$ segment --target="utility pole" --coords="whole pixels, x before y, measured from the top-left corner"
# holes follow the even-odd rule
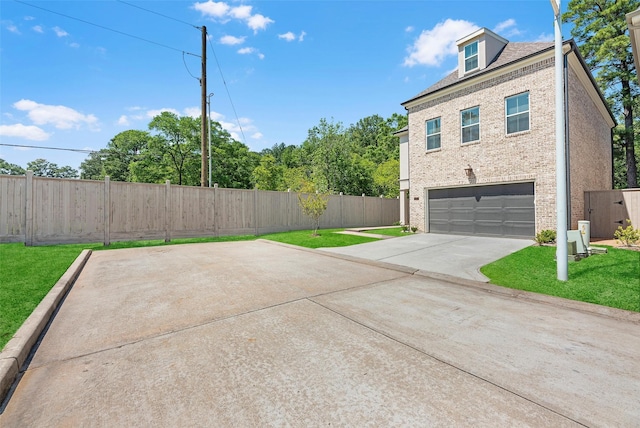
[[[207,119],[207,95],[206,72],[206,49],[207,33],[206,26],[201,26],[202,34],[202,69],[200,82],[201,86],[201,107],[202,111],[201,128],[201,187],[207,187],[207,136],[208,132]]]
[[[567,211],[567,175],[565,147],[565,122],[564,89],[562,39],[562,20],[560,0],[550,0],[554,12],[555,44],[554,54],[555,62],[555,84],[556,148],[556,202],[557,224],[556,252],[557,276],[558,281],[568,281],[568,273]]]

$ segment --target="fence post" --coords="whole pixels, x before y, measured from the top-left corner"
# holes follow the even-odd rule
[[[290,208],[291,202],[291,190],[289,187],[287,190],[287,205],[286,209],[287,223],[286,222],[287,231],[291,231],[291,206]]]
[[[379,211],[380,215],[379,226],[384,226],[383,221],[383,199],[382,201],[383,195],[380,195],[380,199],[379,203],[380,209]]]
[[[171,185],[170,180],[166,180],[165,183],[165,242],[171,242],[171,230],[172,226],[171,209]]]
[[[25,246],[33,246],[33,171],[26,171],[25,203]]]
[[[104,182],[104,191],[103,195],[104,213],[104,246],[110,246],[110,184],[110,177],[105,175]]]
[[[259,233],[258,224],[258,190],[256,186],[254,189],[254,211],[255,231],[255,236],[259,236],[258,231]]]
[[[366,221],[366,200],[365,193],[362,193],[362,208],[363,206],[362,213],[363,215],[362,220],[362,224],[359,226],[367,226]]]
[[[214,236],[218,237],[219,235],[219,231],[217,207],[217,200],[218,194],[219,192],[217,191],[218,187],[218,183],[214,183],[213,188],[213,206],[214,214],[213,212],[214,230]]]
[[[344,228],[344,221],[343,202],[343,192],[341,192],[339,193],[340,213],[340,227],[343,228]]]

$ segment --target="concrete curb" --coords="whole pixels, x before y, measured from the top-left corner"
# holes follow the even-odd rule
[[[12,385],[42,332],[45,328],[64,296],[76,280],[93,251],[84,249],[81,253],[48,293],[18,330],[9,342],[5,346],[0,353],[0,403],[4,400]]]
[[[361,258],[354,256],[347,255],[325,251],[321,249],[313,249],[280,242],[263,239],[258,239],[257,241],[286,247],[302,251],[311,252],[315,254],[320,254],[329,257],[358,263],[392,270],[408,274],[413,274],[418,271],[418,269],[395,264]]]
[[[335,258],[397,271],[408,274],[430,278],[451,283],[455,285],[463,286],[516,299],[522,299],[568,309],[590,313],[623,321],[640,324],[640,312],[629,311],[585,302],[576,301],[568,299],[504,287],[492,284],[439,273],[421,270],[399,265],[330,252],[322,251],[322,249],[312,249],[278,242],[259,239],[260,241],[276,245],[280,245],[299,250],[318,253]]]

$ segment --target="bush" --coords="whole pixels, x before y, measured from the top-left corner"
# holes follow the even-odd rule
[[[402,225],[402,232],[409,232],[409,230],[410,226],[408,225]]]
[[[556,236],[556,231],[546,229],[548,230],[543,230],[536,234],[535,238],[535,242],[539,244],[539,245],[555,243],[557,235]]]
[[[412,225],[411,230],[414,234],[415,233],[417,232],[418,228],[419,227],[413,226]]]
[[[626,246],[631,246],[637,243],[640,239],[640,229],[634,229],[630,220],[631,219],[627,219],[628,226],[623,229],[622,226],[618,226],[618,229],[614,233],[614,238],[620,241]]]

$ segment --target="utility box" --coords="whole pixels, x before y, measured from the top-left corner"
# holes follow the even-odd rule
[[[588,253],[587,245],[584,243],[583,238],[581,231],[577,230],[568,230],[567,233],[567,238],[569,242],[574,241],[576,246],[576,254],[583,255],[587,255]]]
[[[582,220],[583,221],[578,221],[578,229],[580,232],[582,236],[583,240],[583,242],[588,250],[590,246],[590,221]]]

